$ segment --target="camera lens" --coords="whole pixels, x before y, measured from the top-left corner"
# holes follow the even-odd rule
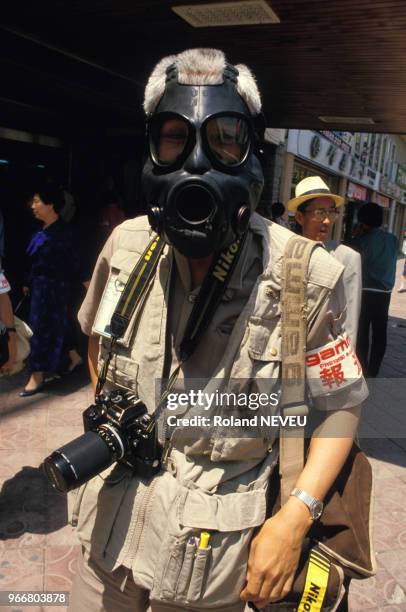
[[[67,492],[77,487],[86,482],[105,469],[115,461],[117,457],[110,445],[108,440],[93,431],[89,431],[60,448],[56,450],[44,460],[44,469],[54,488],[62,492]]]

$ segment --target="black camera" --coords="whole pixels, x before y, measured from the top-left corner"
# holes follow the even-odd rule
[[[158,441],[156,422],[153,416],[148,414],[145,404],[130,391],[114,390],[96,398],[95,403],[84,411],[83,418],[85,433],[57,450],[44,460],[44,469],[53,486],[62,493],[71,490],[91,479],[116,461],[129,467],[141,477],[149,478],[158,472],[161,466],[161,458],[162,448]]]

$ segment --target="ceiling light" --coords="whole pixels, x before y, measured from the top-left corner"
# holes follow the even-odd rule
[[[280,22],[281,21],[265,0],[239,0],[236,1],[192,5],[173,6],[172,10],[193,27],[216,27],[267,24]]]
[[[325,123],[331,123],[335,124],[339,123],[348,124],[373,124],[375,123],[374,119],[369,117],[339,116],[319,116],[318,119]]]

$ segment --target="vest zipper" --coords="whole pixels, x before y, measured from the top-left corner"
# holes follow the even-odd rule
[[[152,497],[156,486],[158,477],[156,475],[152,480],[146,491],[144,493],[141,500],[139,511],[130,548],[128,559],[130,567],[132,567],[139,548],[140,543],[146,522],[146,518],[148,514],[148,510],[150,509]]]

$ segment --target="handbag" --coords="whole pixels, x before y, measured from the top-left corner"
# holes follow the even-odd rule
[[[376,562],[371,540],[371,519],[373,492],[372,468],[368,460],[355,441],[346,461],[324,501],[324,511],[322,517],[313,524],[305,540],[291,592],[280,602],[268,605],[265,610],[282,609],[312,612],[318,610],[328,610],[335,606],[341,598],[344,579],[364,579],[376,574]],[[305,403],[306,309],[307,271],[311,253],[320,246],[299,236],[294,236],[287,242],[282,271],[282,404],[284,416],[308,414],[308,408]],[[291,429],[283,427],[280,432],[279,470],[274,469],[269,483],[268,516],[274,515],[288,498],[303,468],[306,449],[304,427]]]
[[[30,355],[30,343],[29,341],[33,333],[31,329],[25,322],[15,315],[14,316],[14,325],[16,332],[16,359],[14,364],[10,371],[6,374],[12,375],[17,373],[23,369],[24,365],[24,360]],[[8,347],[8,338],[9,338],[6,326],[0,321],[0,367],[7,362],[9,354]]]

